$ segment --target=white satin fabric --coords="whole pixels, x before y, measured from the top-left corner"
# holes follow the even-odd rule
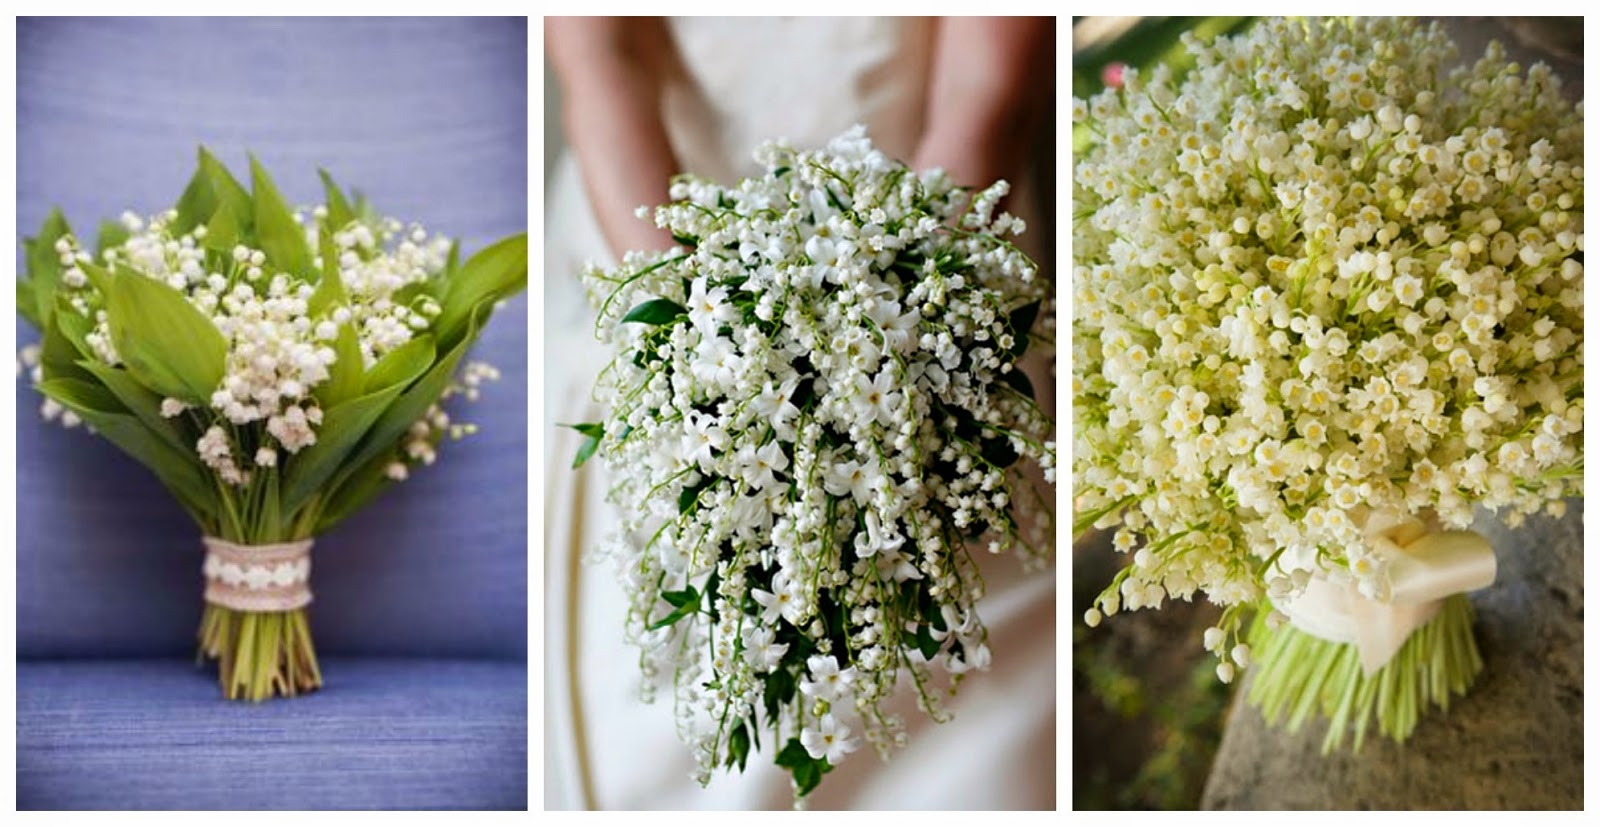
[[[626,602],[607,565],[579,562],[597,548],[615,522],[599,461],[574,472],[569,466],[581,437],[556,423],[596,421],[589,388],[607,357],[591,337],[592,317],[576,275],[586,260],[612,263],[585,198],[575,159],[567,154],[556,166],[547,195],[545,279],[546,315],[546,555],[545,808],[720,809],[791,807],[789,777],[772,766],[770,743],[742,774],[719,773],[705,790],[690,779],[694,761],[675,735],[669,687],[653,706],[640,703],[637,655],[621,638]],[[674,20],[672,30],[693,81],[673,89],[665,102],[669,131],[686,169],[730,183],[756,169],[749,155],[761,141],[781,136],[802,147],[819,145],[856,122],[867,122],[872,139],[893,156],[909,159],[920,127],[929,27],[923,21],[798,18]],[[1029,809],[1055,806],[1055,592],[1053,572],[1026,576],[1009,556],[981,559],[988,592],[979,609],[991,635],[992,669],[968,677],[948,707],[956,716],[950,724],[934,725],[916,709],[914,692],[903,686],[893,709],[907,721],[911,743],[885,765],[864,748],[826,778],[807,804],[814,809]],[[1045,377],[1034,375],[1035,386],[1054,394]],[[1037,231],[1023,239],[1042,242]]]

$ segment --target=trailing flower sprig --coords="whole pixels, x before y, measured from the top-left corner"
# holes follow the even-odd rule
[[[803,797],[865,739],[883,754],[904,739],[903,722],[882,708],[901,676],[909,676],[928,715],[943,719],[933,668],[958,676],[990,663],[985,631],[974,607],[984,588],[967,544],[986,541],[988,553],[1017,548],[1033,564],[1048,560],[1048,519],[1023,518],[1016,498],[1019,460],[1039,465],[1053,481],[1052,422],[1037,406],[1017,359],[1044,336],[1049,284],[1006,237],[1023,231],[1021,220],[996,210],[1005,182],[976,193],[957,188],[939,171],[918,173],[886,157],[856,128],[815,153],[768,143],[755,156],[767,172],[731,187],[692,177],[678,177],[654,219],[684,246],[661,253],[628,255],[621,267],[584,274],[598,312],[596,331],[618,351],[595,385],[606,420],[577,426],[588,437],[578,463],[598,451],[613,473],[612,500],[623,506],[618,539],[606,549],[632,598],[626,633],[640,648],[647,695],[666,678],[674,685],[679,733],[696,754],[703,783],[717,766],[742,767],[764,739]]]
[[[1387,596],[1389,573],[1362,533],[1368,514],[1434,515],[1447,527],[1466,527],[1477,506],[1501,512],[1511,526],[1542,510],[1558,515],[1582,491],[1583,229],[1582,104],[1568,104],[1548,67],[1510,64],[1496,43],[1471,66],[1446,70],[1456,51],[1438,28],[1401,19],[1273,20],[1243,35],[1187,44],[1197,65],[1180,83],[1162,68],[1072,106],[1095,140],[1074,167],[1073,373],[1075,530],[1116,527],[1115,547],[1135,558],[1089,612],[1086,620],[1203,593],[1229,609],[1206,639],[1224,681],[1251,659],[1240,635],[1247,608],[1300,593],[1313,576],[1354,583],[1370,599]]]

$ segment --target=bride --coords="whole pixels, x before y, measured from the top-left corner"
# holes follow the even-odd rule
[[[615,522],[599,463],[569,468],[581,436],[554,423],[595,421],[589,390],[608,355],[592,338],[592,316],[577,276],[586,261],[612,265],[626,250],[670,248],[671,237],[635,215],[635,207],[664,203],[670,176],[685,171],[731,183],[758,170],[749,155],[762,141],[783,136],[800,148],[819,146],[855,123],[865,123],[876,146],[918,168],[942,167],[958,182],[981,187],[1001,177],[1014,184],[1007,208],[1030,222],[1020,246],[1049,272],[1049,224],[1037,198],[1051,194],[1032,152],[1041,135],[1043,160],[1053,151],[1053,19],[711,18],[662,20],[550,18],[546,22],[546,52],[561,81],[562,119],[569,146],[549,178],[546,233],[546,554],[545,807],[551,809],[788,808],[793,800],[790,780],[763,755],[741,773],[718,774],[704,790],[690,778],[695,761],[677,739],[669,706],[640,703],[637,658],[622,641],[626,601],[606,566],[585,564]],[[988,594],[979,606],[990,632],[993,667],[968,681],[948,706],[955,720],[938,726],[916,710],[914,692],[902,691],[895,704],[908,725],[909,744],[884,765],[866,753],[826,779],[806,801],[813,808],[1030,809],[1055,807],[1055,590],[1051,573],[1023,577],[1015,559],[983,557]],[[1045,410],[1053,413],[1054,382],[1043,365],[1029,369]]]

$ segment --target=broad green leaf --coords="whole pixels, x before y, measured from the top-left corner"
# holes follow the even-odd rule
[[[111,272],[96,263],[80,263],[79,267],[85,274],[94,289],[104,297],[109,295],[114,278]]]
[[[323,183],[326,197],[327,217],[327,226],[336,229],[341,229],[355,220],[355,213],[350,204],[330,174],[325,170],[319,169],[319,175]]]
[[[395,458],[388,454],[381,454],[368,460],[365,464],[351,472],[347,472],[342,482],[322,504],[322,509],[315,528],[315,533],[322,533],[340,523],[344,519],[367,505],[398,481],[387,476],[387,467]]]
[[[262,508],[257,525],[256,542],[272,542],[282,537],[281,517],[280,476],[276,470],[265,470],[265,490],[262,502]]]
[[[33,326],[37,329],[42,329],[43,325],[36,301],[33,281],[20,277],[16,282],[16,306],[19,313]]]
[[[423,377],[407,388],[383,414],[364,439],[358,449],[345,464],[346,470],[336,477],[333,483],[334,497],[338,497],[338,489],[350,475],[378,457],[391,455],[404,434],[440,396],[453,378],[457,366],[476,337],[478,331],[492,308],[492,302],[486,302],[470,315],[466,336],[433,365]]]
[[[307,313],[314,318],[321,317],[336,306],[349,303],[339,271],[337,250],[329,231],[324,226],[319,235],[319,245],[322,262],[321,277],[312,295],[307,301]]]
[[[662,599],[676,609],[692,603],[698,605],[702,596],[692,585],[680,591],[665,591],[661,593]]]
[[[206,227],[206,233],[203,242],[204,247],[231,257],[233,249],[243,242],[243,230],[232,208],[224,205],[216,209]]]
[[[269,262],[279,269],[305,279],[313,278],[312,255],[307,243],[305,229],[295,221],[292,212],[265,169],[255,157],[250,157],[254,198],[254,225],[259,248],[265,252]]]
[[[339,325],[339,333],[334,345],[336,359],[329,369],[331,376],[315,389],[316,398],[325,410],[362,395],[364,384],[365,372],[357,335],[351,324]]]
[[[127,241],[131,233],[125,225],[118,221],[107,220],[101,223],[97,240],[96,251],[97,257],[103,257],[106,250],[119,246]]]
[[[686,617],[696,613],[700,604],[696,602],[679,606],[662,618],[650,624],[646,629],[653,630],[669,627]]]
[[[128,371],[112,367],[90,359],[84,359],[77,364],[92,375],[129,411],[134,414],[149,431],[163,439],[172,447],[182,453],[192,450],[195,443],[180,427],[181,420],[166,419],[160,412],[162,397],[139,383]]]
[[[224,206],[232,210],[240,229],[247,234],[255,222],[251,195],[222,163],[212,155],[202,146],[199,150],[199,163],[210,187],[214,200],[213,211]]]
[[[741,720],[730,734],[728,745],[728,757],[727,766],[731,768],[737,766],[740,772],[745,771],[750,745],[750,734],[746,727],[745,722]]]
[[[122,411],[116,398],[103,387],[70,379],[44,381],[38,385],[40,391],[78,414],[88,426],[153,472],[203,528],[213,525],[217,509],[217,494],[194,451],[179,451],[149,432],[137,417]]]
[[[217,203],[204,166],[197,163],[195,172],[191,177],[176,205],[177,216],[171,226],[174,233],[178,235],[186,234],[196,227],[205,225],[215,212]]]
[[[54,310],[56,292],[60,282],[62,270],[60,255],[55,249],[55,244],[62,236],[70,234],[70,227],[59,209],[52,209],[44,222],[38,235],[25,242],[29,279],[32,284],[35,311],[40,329],[49,324]]]
[[[59,321],[54,321],[42,332],[40,356],[43,378],[47,380],[68,379],[90,382],[95,381],[93,376],[77,364],[84,355],[70,337],[61,330]]]
[[[280,459],[284,468],[282,495],[282,513],[293,515],[308,500],[320,491],[346,463],[358,443],[401,392],[401,387],[394,386],[353,399],[325,411],[323,421],[316,429],[316,442],[294,454]]]
[[[420,337],[385,356],[364,376],[365,395],[325,410],[323,423],[317,428],[317,442],[297,453],[285,468],[283,514],[293,514],[343,468],[364,461],[358,458],[346,462],[353,450],[405,388],[432,365],[433,347],[429,337]]]
[[[73,346],[77,353],[85,357],[94,358],[94,354],[87,341],[87,336],[93,329],[94,323],[71,308],[67,306],[64,298],[59,301],[53,324]]]
[[[211,321],[178,291],[157,280],[122,271],[113,281],[107,299],[107,309],[113,344],[128,369],[141,384],[164,397],[172,397],[194,404],[208,404],[225,371],[227,343]]]
[[[662,325],[673,321],[687,314],[687,310],[682,306],[668,299],[662,298],[656,298],[642,303],[634,307],[621,319],[621,323],[641,323],[651,325]]]
[[[487,301],[503,299],[526,288],[528,270],[526,232],[499,241],[481,250],[462,265],[449,282],[448,289],[441,302],[441,312],[432,325],[442,348],[453,348],[467,327],[468,317]]]
[[[427,334],[412,339],[379,358],[366,372],[363,389],[367,393],[393,386],[404,387],[421,375],[433,364],[436,353],[433,338]]]
[[[93,381],[92,377],[88,380],[65,378],[46,379],[35,385],[40,392],[77,413],[94,413],[123,414],[128,412],[111,391]]]

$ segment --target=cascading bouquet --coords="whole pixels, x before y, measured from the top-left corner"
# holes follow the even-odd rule
[[[692,177],[678,177],[654,220],[690,249],[627,256],[622,267],[585,272],[601,336],[618,352],[595,386],[606,420],[575,426],[587,436],[577,463],[599,451],[612,473],[611,500],[621,506],[621,534],[608,551],[631,597],[627,636],[640,647],[648,697],[653,678],[672,676],[679,733],[696,754],[702,784],[719,765],[742,768],[765,734],[793,779],[798,802],[865,737],[883,755],[904,738],[903,722],[882,709],[901,675],[909,675],[929,716],[942,719],[932,668],[957,676],[989,664],[985,630],[974,607],[983,588],[967,543],[987,538],[989,553],[1012,549],[1038,565],[1048,562],[1048,526],[1020,514],[1048,508],[1034,488],[1026,504],[1013,480],[1022,458],[1038,464],[1053,481],[1052,422],[1037,406],[1017,359],[1047,331],[1034,329],[1049,288],[1033,263],[1003,237],[1023,232],[1022,221],[993,211],[1008,189],[1004,181],[976,194],[954,187],[940,170],[918,174],[881,154],[858,126],[818,152],[797,152],[779,141],[756,151],[767,173],[730,188]]]
[[[1581,106],[1567,104],[1547,67],[1507,64],[1497,44],[1469,68],[1445,71],[1456,50],[1437,27],[1383,20],[1265,21],[1247,35],[1188,45],[1198,65],[1180,84],[1161,69],[1073,107],[1094,138],[1074,169],[1074,531],[1117,526],[1114,547],[1134,557],[1087,612],[1086,621],[1203,592],[1226,610],[1204,637],[1224,682],[1255,659],[1249,701],[1296,729],[1315,712],[1330,719],[1324,750],[1336,749],[1352,731],[1357,749],[1374,716],[1381,733],[1404,741],[1427,705],[1446,706],[1481,670],[1466,592],[1494,582],[1494,551],[1468,528],[1476,507],[1502,512],[1511,526],[1542,510],[1557,516],[1582,489],[1583,178]]]
[[[413,466],[432,463],[441,438],[468,434],[473,426],[453,423],[439,403],[458,392],[473,398],[494,369],[462,360],[497,303],[526,287],[526,235],[505,238],[460,264],[457,245],[417,226],[379,218],[363,198],[351,202],[325,172],[326,203],[304,213],[291,210],[261,165],[252,159],[252,191],[248,191],[204,148],[196,172],[174,208],[144,220],[131,213],[102,227],[96,254],[86,253],[59,213],[52,213],[38,237],[25,241],[28,277],[17,282],[18,311],[42,333],[41,345],[24,351],[48,417],[86,426],[149,468],[200,527],[204,537],[205,611],[199,636],[202,655],[219,661],[222,692],[231,699],[297,695],[322,685],[306,613],[312,540],[407,476]]]

